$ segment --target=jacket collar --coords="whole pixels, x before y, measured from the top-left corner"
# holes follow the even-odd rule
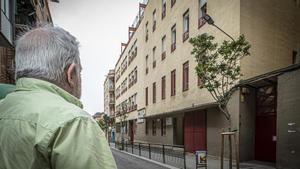
[[[66,91],[52,83],[46,81],[33,78],[21,78],[17,80],[16,85],[16,91],[25,91],[40,90],[50,92],[60,96],[66,100],[68,102],[78,106],[78,107],[83,108],[83,106],[80,100]]]

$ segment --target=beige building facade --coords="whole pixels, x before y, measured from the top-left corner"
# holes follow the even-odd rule
[[[107,73],[106,78],[104,82],[104,114],[106,114],[112,117],[116,116],[115,115],[115,84],[114,86],[115,80],[115,71],[113,70],[109,70],[108,75]]]
[[[258,0],[251,1],[245,0],[192,0],[186,1],[164,0],[156,1],[150,0],[147,5],[140,5],[139,21],[129,29],[129,40],[124,47],[115,67],[116,115],[126,114],[127,123],[124,130],[128,140],[133,141],[156,143],[185,145],[187,151],[193,152],[197,150],[207,150],[209,155],[220,156],[220,132],[227,126],[227,122],[207,90],[198,88],[201,83],[195,73],[196,60],[190,53],[193,47],[188,43],[189,38],[205,33],[215,36],[218,42],[230,39],[216,28],[206,23],[202,18],[206,12],[212,17],[217,25],[234,38],[244,34],[252,46],[250,51],[251,55],[242,59],[240,63],[244,75],[241,80],[254,79],[275,70],[295,64],[299,61],[300,43],[300,8],[299,1],[290,0],[286,1]],[[258,84],[251,88],[247,83],[236,92],[229,103],[229,107],[232,117],[233,128],[238,131],[240,144],[240,157],[241,161],[254,160],[276,162],[276,132],[270,135],[271,142],[275,144],[275,153],[273,148],[266,154],[258,150],[257,144],[263,146],[255,129],[260,127],[256,119],[262,119],[257,115],[258,110],[256,102],[260,99],[257,95],[264,86],[272,86],[265,90],[264,97],[278,81],[273,79],[270,83]],[[270,125],[274,128],[272,119],[275,112],[270,113]],[[277,103],[271,104],[272,108],[276,109]],[[121,139],[121,134],[117,134],[117,140]],[[272,97],[276,96],[276,91]]]

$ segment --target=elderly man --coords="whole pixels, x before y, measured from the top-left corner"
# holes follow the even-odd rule
[[[26,33],[17,41],[16,50],[16,90],[0,102],[0,169],[66,169],[115,169],[116,165],[103,132],[89,114],[82,110],[82,105],[79,100],[81,93],[81,67],[79,55],[78,42],[71,34],[61,28],[48,26],[34,29]]]

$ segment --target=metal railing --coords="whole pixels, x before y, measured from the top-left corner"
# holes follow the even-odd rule
[[[123,143],[119,142],[115,142],[115,148],[118,149],[137,155],[147,158],[170,165],[176,167],[186,169],[185,147],[181,145],[175,145],[161,144],[157,144],[138,142],[130,142],[124,141]]]

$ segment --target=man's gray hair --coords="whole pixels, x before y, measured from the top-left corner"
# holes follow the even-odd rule
[[[79,51],[79,44],[75,37],[65,30],[61,28],[48,25],[30,30],[18,39],[16,43],[16,53],[15,57],[16,65],[16,80],[23,77],[34,78],[38,78],[47,80],[59,83],[62,83],[65,79],[65,70],[71,63],[80,64]]]

